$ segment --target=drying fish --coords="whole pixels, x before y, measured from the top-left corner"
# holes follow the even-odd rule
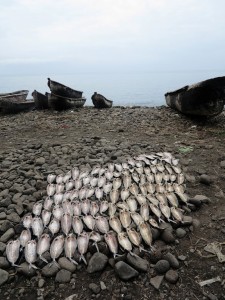
[[[147,201],[144,195],[141,194],[137,194],[136,197],[137,200],[140,205],[143,204],[147,203]]]
[[[128,164],[132,166],[133,168],[135,165],[135,160],[131,158],[129,159],[128,160]]]
[[[178,200],[176,196],[173,192],[166,192],[165,195],[167,198],[171,206],[178,207],[179,203],[178,204]]]
[[[95,190],[95,195],[98,200],[102,199],[103,197],[103,189],[97,187]]]
[[[135,198],[133,197],[128,197],[130,198],[126,199],[126,202],[128,206],[130,212],[135,212],[136,210],[137,212],[138,204]]]
[[[47,263],[49,262],[45,259],[45,257],[44,259],[42,255],[47,251],[50,249],[50,236],[48,234],[44,233],[45,234],[42,234],[38,241],[37,246],[37,254],[38,254],[40,259]]]
[[[48,226],[48,228],[52,234],[53,235],[59,232],[60,228],[60,224],[58,219],[55,218],[53,219],[52,220]]]
[[[77,200],[71,202],[72,210],[74,216],[80,216],[81,214],[81,202]]]
[[[116,206],[120,209],[129,211],[129,207],[125,201],[121,202],[117,202]]]
[[[95,165],[97,166],[94,166],[91,172],[92,177],[94,175],[98,175],[101,168],[101,166],[99,165]]]
[[[65,238],[64,247],[65,251],[65,255],[70,261],[76,265],[79,264],[73,259],[71,258],[74,256],[77,246],[77,240],[74,234],[72,233],[71,233]]]
[[[156,167],[159,172],[163,172],[165,169],[164,165],[162,163],[158,163],[157,165],[156,163]]]
[[[86,197],[87,189],[84,187],[82,187],[78,192],[78,196],[80,200],[82,200],[86,198],[88,197]]]
[[[175,220],[179,221],[177,222],[182,222],[183,220],[183,215],[181,211],[180,209],[179,211],[179,209],[175,207],[171,207],[171,209],[170,207],[171,213]]]
[[[107,209],[108,211],[109,205],[108,201],[104,200],[102,202],[101,200],[100,206],[100,210],[99,208],[100,214],[104,214],[105,211],[106,213]]]
[[[148,221],[149,219],[150,212],[149,211],[149,205],[146,203],[142,204],[141,205],[140,210],[140,214],[142,217],[144,221]]]
[[[174,192],[174,188],[172,183],[168,182],[165,184],[165,190],[168,192]]]
[[[143,239],[147,245],[151,248],[152,248],[152,233],[150,227],[146,222],[143,222],[139,224],[139,227],[140,233]]]
[[[37,259],[37,244],[35,240],[31,240],[27,242],[25,246],[25,250],[24,252],[25,258],[27,262],[29,265],[29,270],[30,268],[39,269],[33,264]]]
[[[166,184],[170,179],[170,174],[167,174],[163,173],[163,179]]]
[[[55,189],[56,193],[63,193],[64,191],[64,184],[63,183],[60,183],[56,184],[56,185]]]
[[[125,229],[129,227],[131,223],[131,216],[129,211],[127,210],[121,210],[119,213],[119,217],[122,225]]]
[[[66,183],[70,181],[68,180],[70,180],[72,176],[71,171],[67,172],[63,177],[63,182]]]
[[[56,259],[60,256],[63,251],[64,245],[64,236],[62,235],[60,235],[56,237],[52,242],[50,248],[50,255],[53,261],[53,263],[55,263],[56,264],[59,269],[60,267],[56,261]]]
[[[113,174],[114,177],[117,178],[121,176],[121,172],[118,172],[114,171]]]
[[[99,249],[97,243],[101,241],[102,239],[101,235],[97,232],[95,231],[91,231],[89,235],[89,240],[90,240],[94,241],[93,246],[94,244],[97,250],[98,253],[99,251]]]
[[[177,176],[174,174],[170,174],[170,180],[171,182],[175,182],[177,180]]]
[[[146,176],[151,174],[151,171],[149,167],[144,167],[143,171],[144,169],[144,173]]]
[[[72,226],[75,233],[79,235],[83,230],[83,223],[79,216],[73,216],[72,219]]]
[[[113,177],[113,172],[109,171],[106,171],[105,174],[106,179],[110,181],[111,181],[111,180]]]
[[[99,188],[103,187],[106,183],[106,177],[102,176],[101,175],[98,179],[98,186]]]
[[[54,203],[57,205],[62,203],[63,199],[63,194],[61,193],[57,193],[55,194],[53,200],[54,198]]]
[[[74,181],[73,180],[69,180],[71,181],[66,182],[65,187],[66,191],[71,191],[73,189],[74,185]]]
[[[42,202],[39,201],[39,202],[34,203],[32,211],[35,216],[40,216],[42,209],[43,205]]]
[[[132,176],[132,179],[136,182],[134,183],[139,183],[140,179],[139,178],[139,174],[137,172],[133,172],[131,176]]]
[[[134,183],[130,185],[129,190],[130,191],[132,195],[136,196],[138,193],[139,188],[138,187],[136,183]]]
[[[125,189],[128,189],[130,186],[132,182],[132,179],[130,175],[124,175],[123,178],[123,184]]]
[[[107,218],[102,216],[97,216],[96,219],[96,226],[101,233],[103,233],[103,234],[108,232],[109,230],[109,224]]]
[[[90,210],[90,204],[91,206],[90,201],[89,199],[84,199],[86,200],[81,201],[81,210],[84,215],[87,215],[88,214]]]
[[[47,210],[51,211],[52,207],[54,201],[49,197],[46,197],[43,204],[43,208]]]
[[[187,194],[183,193],[180,193],[176,192],[176,193],[181,201],[187,205],[188,205],[188,204],[189,196],[188,198]]]
[[[51,212],[44,209],[41,214],[43,222],[43,226],[45,227],[49,224],[51,217],[52,213]]]
[[[110,251],[113,253],[113,254],[114,259],[117,255],[118,251],[118,242],[114,232],[110,231],[108,233],[104,234],[104,238],[108,246]]]
[[[87,262],[84,256],[84,255],[87,251],[89,242],[89,236],[86,232],[82,232],[77,238],[78,250],[81,256],[80,257],[80,261],[81,259],[83,260],[86,265],[87,263]]]
[[[160,203],[159,206],[162,213],[166,218],[169,222],[174,222],[174,221],[170,219],[171,213],[170,208],[166,205],[162,203]]]
[[[127,251],[132,255],[133,255],[132,250],[132,245],[126,233],[124,232],[120,232],[122,233],[117,234],[118,241],[120,245],[120,247],[121,245],[123,249]]]
[[[133,228],[127,228],[126,231],[129,238],[129,239],[133,245],[139,247],[140,251],[142,248],[140,246],[142,239],[141,235]]]
[[[90,213],[93,217],[94,216],[98,213],[99,209],[99,206],[97,202],[95,201],[91,201],[90,208]]]
[[[117,190],[121,187],[122,183],[121,179],[120,178],[116,178],[114,179],[112,185],[113,183],[113,190]]]
[[[59,184],[63,183],[63,178],[64,178],[63,174],[58,174],[60,175],[57,175],[56,179],[56,183]]]
[[[183,171],[181,169],[177,164],[177,166],[172,165],[172,169],[176,172],[175,173],[179,174]]]
[[[122,172],[123,168],[121,164],[117,163],[114,164],[116,165],[114,165],[116,170],[119,172]]]
[[[55,179],[56,179],[56,175],[52,174],[49,174],[47,177],[47,181],[49,184],[54,183]]]
[[[22,247],[25,247],[26,243],[30,240],[31,240],[31,233],[29,229],[26,229],[22,231],[19,238],[20,244]]]
[[[73,211],[71,201],[67,200],[63,200],[62,202],[62,206],[64,213],[67,213],[71,215],[73,214]]]
[[[113,217],[116,212],[117,208],[115,204],[111,203],[109,203],[108,208],[108,213],[111,218],[112,215]]]
[[[52,213],[54,217],[55,218],[59,220],[61,220],[61,218],[64,212],[62,207],[59,205],[55,205],[53,208]]]
[[[164,222],[163,218],[162,220],[161,218],[161,214],[162,216],[160,209],[155,205],[151,203],[149,205],[151,210],[153,213],[154,214],[158,217],[159,221],[160,222]]]
[[[150,225],[153,227],[160,229],[159,225],[158,224],[155,219],[151,218],[149,220]]]
[[[86,198],[88,198],[92,197],[95,193],[95,189],[93,188],[88,188],[90,189],[86,189],[86,196],[85,194]]]
[[[165,186],[162,184],[157,184],[155,185],[156,189],[156,193],[161,193],[162,195],[165,191]]]
[[[130,193],[128,189],[124,189],[122,190],[121,191],[121,199],[124,201],[128,198]]]
[[[103,191],[106,195],[109,194],[112,189],[112,183],[106,183],[108,184],[104,184],[103,187]]]
[[[15,239],[17,240],[12,240],[7,243],[6,250],[6,255],[8,260],[12,265],[13,266],[17,266],[17,267],[19,266],[15,264],[19,257],[20,249],[20,243],[19,239]]]
[[[131,215],[131,217],[135,224],[138,225],[142,222],[144,222],[144,220],[140,214],[136,212],[132,212]]]
[[[159,193],[155,193],[155,195],[156,199],[160,202],[158,203],[164,203],[162,204],[168,205],[168,202],[165,194]]]
[[[156,187],[154,183],[148,182],[145,184],[146,190],[147,188],[148,193],[153,194],[155,193]]]
[[[89,176],[87,176],[83,178],[83,185],[85,186],[89,184],[91,180],[91,177]]]
[[[79,195],[78,190],[72,190],[70,194],[70,200],[72,201],[79,198]]]
[[[71,191],[66,191],[63,195],[63,200],[70,200],[71,196]]]
[[[88,229],[93,230],[94,230],[95,224],[95,220],[92,215],[86,215],[82,217],[82,219],[84,223],[87,227]]]
[[[168,172],[169,174],[173,174],[173,170],[171,166],[169,164],[165,164],[165,168]]]
[[[97,186],[98,182],[98,178],[94,177],[92,179],[91,177],[90,184],[92,188],[93,186],[93,188]]]
[[[149,203],[151,203],[155,205],[156,206],[158,206],[159,202],[160,201],[151,195],[149,193],[146,197],[149,201]]]
[[[32,219],[32,223],[31,227],[32,227],[33,234],[39,238],[42,235],[44,228],[42,220],[40,217],[35,217]]]
[[[110,192],[109,196],[111,201],[111,202],[115,204],[119,199],[119,190],[112,189]]]
[[[185,189],[183,185],[178,185],[177,183],[173,183],[174,192],[178,194],[184,194],[185,193]]]
[[[82,187],[82,180],[77,178],[78,179],[74,180],[75,189],[78,190]]]
[[[71,172],[71,173],[73,180],[76,180],[79,176],[79,172],[80,174],[79,168],[75,167],[74,167]]]
[[[184,183],[185,179],[185,177],[183,173],[181,173],[177,175],[177,183],[180,185]]]
[[[122,225],[118,217],[116,216],[111,216],[109,219],[109,224],[112,229],[117,233],[120,233],[122,230]]]
[[[145,185],[146,181],[147,182],[145,174],[141,174],[140,177],[139,188],[140,186],[141,185]]]
[[[68,213],[63,213],[61,220],[61,228],[64,234],[67,236],[72,226],[72,219],[70,214]]]
[[[79,178],[80,180],[89,175],[89,171],[86,169],[81,171],[80,170]]]
[[[47,195],[49,196],[53,196],[54,195],[56,191],[56,187],[55,184],[48,184],[47,187]]]
[[[148,192],[146,184],[145,183],[143,184],[139,184],[139,189],[140,187],[141,193],[144,195],[142,196],[146,196]]]
[[[24,216],[23,221],[23,226],[28,229],[31,228],[32,224],[32,221],[33,219],[31,214],[28,214]]]
[[[142,166],[141,167],[137,167],[136,166],[135,171],[140,175],[144,173],[144,170]]]

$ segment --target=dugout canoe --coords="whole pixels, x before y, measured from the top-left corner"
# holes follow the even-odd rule
[[[73,98],[65,97],[51,93],[46,93],[48,98],[48,102],[49,108],[53,110],[60,111],[70,109],[75,109],[83,107],[86,101],[86,98],[83,97],[79,98]]]
[[[223,111],[224,107],[225,99],[225,76],[221,77],[218,77],[206,80],[192,85],[188,85],[182,88],[165,94],[166,102],[168,106],[184,114],[196,116],[211,117],[215,116],[219,114]]]
[[[45,95],[35,90],[32,92],[33,100],[34,100],[36,109],[41,110],[47,109],[49,108],[48,103],[48,97]]]
[[[103,95],[99,94],[96,91],[92,96],[91,98],[94,106],[99,109],[106,108],[111,108],[113,103],[113,101],[111,100],[106,99]]]
[[[58,82],[54,81],[49,78],[48,79],[48,83],[47,83],[50,89],[50,90],[53,94],[65,97],[72,98],[82,98],[82,96],[83,92],[81,91],[75,90]]]

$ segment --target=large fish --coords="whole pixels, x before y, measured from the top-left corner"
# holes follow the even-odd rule
[[[81,256],[80,255],[80,260],[83,260],[86,265],[87,263],[87,262],[84,256],[84,255],[87,251],[89,242],[89,237],[88,233],[83,231],[77,238],[78,250]]]
[[[8,260],[12,265],[13,266],[17,266],[17,267],[19,266],[15,264],[19,257],[20,249],[20,243],[19,239],[15,239],[17,240],[13,240],[9,241],[6,247],[6,255]]]
[[[118,243],[117,238],[114,232],[112,231],[107,232],[109,233],[104,234],[104,238],[109,248],[109,250],[113,253],[114,259],[118,253]]]
[[[37,246],[37,254],[38,254],[40,259],[47,263],[49,262],[42,256],[42,255],[47,251],[50,249],[50,236],[48,234],[44,233],[45,234],[42,234],[38,241]]]
[[[96,226],[99,231],[100,232],[104,234],[108,232],[109,230],[109,224],[107,218],[102,216],[97,216],[96,219]]]
[[[56,259],[60,256],[63,251],[64,243],[64,236],[62,235],[60,235],[56,237],[52,242],[50,246],[50,255],[53,261],[53,263],[55,263],[58,267],[59,269],[60,267],[56,261]]]
[[[72,221],[72,226],[75,233],[79,235],[80,234],[82,233],[83,229],[83,223],[80,217],[78,216],[73,216]]]
[[[27,242],[25,246],[25,250],[24,252],[25,258],[28,264],[29,264],[29,268],[39,269],[33,264],[37,259],[37,244],[35,240],[31,240]]]
[[[122,230],[122,225],[118,217],[114,215],[115,216],[111,216],[109,219],[109,224],[112,229],[117,233],[120,233]]]
[[[77,246],[77,240],[74,234],[72,233],[70,233],[65,239],[64,247],[65,251],[65,255],[70,261],[76,265],[79,264],[73,259],[71,258],[74,256]]]
[[[61,220],[61,227],[62,231],[66,236],[68,235],[70,230],[72,226],[72,218],[70,214],[68,213],[63,213]]]
[[[32,228],[33,234],[39,238],[42,235],[44,228],[42,219],[39,217],[34,217],[32,220]]]

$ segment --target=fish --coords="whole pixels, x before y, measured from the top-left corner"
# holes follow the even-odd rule
[[[175,194],[176,193],[170,192],[166,192],[165,195],[167,198],[171,206],[178,207],[179,205],[178,199],[177,198]]]
[[[54,218],[53,218],[48,226],[48,228],[54,237],[54,234],[58,233],[60,229],[60,224],[58,219]]]
[[[121,191],[121,199],[124,201],[128,198],[130,193],[128,189],[124,189],[122,190]]]
[[[118,243],[115,233],[112,231],[107,232],[109,233],[104,234],[104,239],[108,246],[111,253],[112,252],[113,254],[114,259],[117,256],[118,252]]]
[[[108,208],[108,213],[110,217],[115,215],[117,208],[115,204],[111,203],[109,203]]]
[[[64,245],[65,255],[70,261],[76,265],[78,265],[78,263],[73,259],[71,258],[74,256],[77,246],[77,241],[76,236],[72,233],[70,233],[65,239]]]
[[[87,262],[84,256],[84,255],[87,251],[89,242],[89,236],[87,232],[83,231],[77,238],[78,250],[80,254],[80,259],[81,261],[82,259],[87,266]]]
[[[120,196],[119,191],[119,190],[112,189],[110,192],[109,196],[112,203],[115,204],[119,199],[119,194]]]
[[[79,172],[80,174],[79,168],[75,167],[71,170],[71,174],[74,181],[75,180],[79,177]]]
[[[49,196],[53,196],[55,194],[56,190],[56,185],[54,184],[48,184],[47,187],[47,195]]]
[[[54,199],[53,197],[55,205],[61,204],[63,200],[63,194],[61,193],[57,193],[54,195]]]
[[[99,188],[102,188],[106,183],[106,177],[102,176],[101,175],[98,179],[98,183],[97,184]]]
[[[163,164],[161,163],[157,163],[156,166],[157,170],[162,173],[163,171],[164,173],[165,168]]]
[[[70,200],[71,196],[71,191],[66,191],[63,195],[63,200]]]
[[[177,221],[182,223],[183,219],[183,215],[181,211],[177,208],[176,207],[172,207],[170,208],[171,212],[171,213],[175,220],[177,220]]]
[[[175,182],[177,180],[177,176],[174,174],[170,174],[170,180],[171,182]]]
[[[41,218],[42,216],[43,226],[45,227],[49,224],[51,217],[52,213],[49,211],[44,209],[43,211],[42,209]]]
[[[40,216],[42,209],[43,205],[41,201],[37,201],[39,202],[34,203],[32,210],[33,214],[36,216]]]
[[[86,169],[82,169],[84,170],[80,171],[79,178],[80,180],[89,175],[89,171]]]
[[[99,212],[99,206],[97,202],[95,201],[91,201],[90,208],[90,213],[93,217],[94,216]]]
[[[129,188],[129,192],[130,191],[132,195],[136,196],[138,193],[139,188],[138,187],[136,183],[132,183]]]
[[[172,183],[171,182],[167,182],[165,185],[165,188],[166,192],[174,192],[174,188]]]
[[[150,225],[153,227],[160,229],[159,225],[158,224],[155,219],[151,218],[149,220]]]
[[[169,222],[174,222],[174,221],[170,219],[171,213],[170,208],[166,205],[162,203],[159,203],[159,206],[162,213],[166,218]]]
[[[82,233],[83,229],[83,223],[80,217],[78,216],[73,216],[72,219],[72,226],[75,233],[79,235],[80,234]]]
[[[63,213],[61,220],[61,228],[63,232],[66,236],[68,235],[70,230],[72,226],[72,219],[70,214],[68,213]]]
[[[158,203],[164,203],[162,204],[168,205],[168,203],[166,195],[161,193],[155,193],[155,195],[156,199],[160,202]]]
[[[93,231],[95,226],[95,220],[92,215],[86,215],[82,217],[82,219],[84,223],[87,227],[89,229]]]
[[[188,195],[184,193],[180,193],[176,192],[176,193],[181,201],[187,205],[188,205],[188,201],[189,199]]]
[[[20,240],[18,239],[14,240],[12,240],[7,243],[6,248],[6,255],[8,260],[11,264],[14,268],[14,266],[18,267],[19,266],[15,264],[19,257],[20,249]]]
[[[117,234],[118,241],[120,245],[120,247],[121,245],[123,249],[127,251],[131,254],[132,252],[132,245],[126,233],[125,232],[121,232]]]
[[[154,183],[155,179],[154,174],[152,173],[148,174],[147,173],[146,178],[147,182],[152,183]]]
[[[110,183],[105,183],[103,186],[103,191],[106,195],[109,194],[112,189],[112,183],[108,182]]]
[[[32,224],[32,221],[33,219],[31,214],[28,214],[24,216],[23,221],[23,226],[27,229],[31,228]]]
[[[58,174],[60,175],[57,175],[56,179],[56,183],[59,184],[63,183],[63,181],[64,175],[62,174]]]
[[[123,184],[125,189],[128,189],[130,186],[132,182],[132,179],[130,175],[124,175],[123,178]]]
[[[159,202],[160,201],[153,196],[149,194],[145,197],[149,200],[149,203],[151,203],[155,205],[156,206],[158,206]]]
[[[136,199],[140,205],[143,204],[147,203],[146,197],[145,196],[141,194],[137,194],[136,197]]]
[[[139,175],[137,172],[133,172],[131,176],[132,176],[132,179],[136,182],[134,183],[139,183],[140,180]]]
[[[45,199],[43,204],[43,208],[49,211],[51,211],[53,203],[54,202],[53,199],[49,198],[51,197],[46,197],[46,199]]]
[[[65,190],[67,191],[71,191],[74,187],[74,181],[72,180],[68,180],[70,181],[66,182],[65,186]]]
[[[130,198],[126,199],[126,202],[129,208],[130,212],[134,212],[137,211],[138,207],[138,204],[135,198],[133,197],[128,197]]]
[[[150,212],[149,211],[149,205],[146,203],[142,204],[141,205],[140,210],[140,214],[142,217],[144,221],[148,221],[149,219]]]
[[[161,193],[161,194],[165,192],[165,186],[161,183],[159,184],[157,184],[155,185],[156,189],[156,193]]]
[[[140,231],[140,233],[142,237],[142,238],[147,245],[151,248],[153,248],[152,245],[152,233],[150,227],[147,222],[143,222],[139,224],[138,227]]]
[[[55,192],[58,193],[63,193],[64,191],[65,186],[64,185],[63,183],[58,183],[57,185],[56,183]]]
[[[100,206],[99,210],[100,214],[102,214],[108,210],[109,206],[109,205],[108,201],[104,200],[100,202]]]
[[[19,238],[20,244],[22,247],[25,247],[26,243],[30,240],[31,240],[31,233],[29,229],[26,229],[22,231]]]
[[[94,175],[98,175],[101,168],[101,166],[99,165],[95,165],[97,166],[94,166],[91,172],[92,177]]]
[[[112,172],[108,170],[108,171],[105,172],[105,176],[107,180],[111,181],[113,177],[113,172]]]
[[[131,217],[135,224],[138,225],[142,222],[144,222],[144,220],[140,214],[136,212],[132,212],[131,215]]]
[[[117,163],[114,164],[116,165],[114,165],[116,170],[119,172],[122,172],[123,168],[121,164]]]
[[[53,261],[54,262],[51,262],[56,264],[59,269],[60,267],[56,261],[57,258],[62,254],[64,246],[64,242],[65,240],[63,235],[58,235],[60,236],[55,237],[50,246],[50,255]]]
[[[140,185],[145,185],[146,181],[147,181],[146,178],[145,174],[141,174],[140,177],[139,187],[141,188]],[[145,187],[144,186],[144,188],[145,188]]]
[[[39,217],[34,217],[32,220],[32,226],[31,224],[33,234],[39,238],[42,235],[44,228],[42,219]]]
[[[81,210],[84,215],[86,215],[90,212],[90,208],[91,204],[89,199],[84,199],[86,200],[81,201]]]
[[[159,220],[159,222],[164,222],[163,218],[162,220],[161,218],[161,214],[162,216],[161,210],[155,205],[151,203],[149,205],[151,210],[153,213],[153,214],[157,216]]]
[[[172,165],[172,169],[174,170],[176,174],[180,174],[182,171],[180,167],[181,166],[176,165],[178,166]]]
[[[175,193],[180,194],[184,194],[185,192],[185,190],[184,185],[178,185],[177,183],[173,183],[173,188]]]
[[[93,188],[87,188],[86,191],[86,196],[85,194],[86,198],[86,199],[92,197],[95,193],[95,189]]]
[[[70,196],[70,200],[72,201],[76,199],[78,199],[79,196],[78,191],[79,190],[75,190],[75,189],[71,191]]]
[[[98,182],[98,178],[94,177],[92,179],[91,177],[90,184],[92,188],[93,186],[93,188],[97,186]]]
[[[114,163],[108,163],[108,169],[110,172],[114,172],[115,167]]]
[[[97,216],[96,219],[96,226],[99,231],[100,232],[104,234],[108,232],[109,230],[109,224],[107,218],[102,216]]]
[[[57,220],[61,220],[61,218],[64,212],[62,207],[59,205],[55,205],[53,208],[52,213],[53,217],[57,219]]]
[[[93,246],[94,244],[97,250],[98,253],[99,251],[99,249],[97,243],[101,241],[102,239],[101,235],[97,232],[95,231],[91,231],[89,235],[89,240],[90,240],[94,241]]]
[[[148,193],[150,194],[154,194],[156,190],[156,185],[153,183],[147,182],[145,185],[146,188]]]
[[[68,171],[63,177],[63,182],[65,183],[69,182],[72,176],[72,172],[70,171]]]
[[[95,189],[95,195],[98,200],[99,200],[103,198],[103,189],[102,189],[98,187]]]
[[[75,216],[80,216],[81,214],[81,202],[77,200],[71,202],[71,204],[74,217]]]
[[[113,190],[117,190],[121,187],[122,183],[122,180],[119,178],[115,178],[112,183],[113,185]]]
[[[62,202],[62,206],[64,213],[67,213],[71,215],[73,214],[73,211],[71,201],[67,200],[63,200]]]
[[[129,211],[127,210],[122,209],[119,213],[119,217],[122,225],[125,229],[129,227],[131,223],[131,216]]]
[[[117,202],[116,207],[118,207],[120,209],[129,211],[129,207],[125,201],[119,201],[121,202]]]
[[[139,184],[139,189],[140,187],[141,193],[144,195],[142,196],[146,196],[148,192],[147,188],[145,183],[143,184]]]
[[[134,229],[136,228],[127,228],[126,231],[129,238],[129,239],[133,245],[139,247],[140,250],[140,246],[142,239],[141,235]]]
[[[120,233],[122,230],[122,225],[119,218],[118,217],[114,215],[113,217],[112,215],[109,219],[109,224],[112,229],[117,233]]]
[[[45,262],[48,263],[48,261],[42,256],[44,253],[50,249],[50,239],[51,241],[49,234],[43,233],[39,239],[37,243],[37,254],[38,254],[40,259]]]
[[[83,178],[83,185],[85,186],[89,184],[91,180],[92,177],[91,176],[87,176]]]
[[[57,176],[53,174],[49,174],[47,177],[47,182],[50,184],[55,182],[56,177]]]
[[[155,176],[155,183],[157,184],[161,184],[162,182],[163,177],[162,173],[156,173]]]
[[[143,169],[144,173],[146,176],[151,174],[151,169],[148,167],[144,167]]]
[[[75,189],[78,190],[82,187],[82,180],[77,178],[77,179],[74,180]]]
[[[183,173],[179,173],[177,176],[177,183],[180,185],[184,183],[185,181],[185,177]]]
[[[37,244],[35,240],[31,240],[27,242],[25,246],[25,252],[24,250],[25,259],[29,265],[29,270],[30,268],[39,269],[33,264],[37,259]]]

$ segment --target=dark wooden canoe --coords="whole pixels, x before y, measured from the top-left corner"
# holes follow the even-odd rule
[[[35,104],[36,109],[40,110],[47,109],[49,108],[48,103],[48,97],[45,95],[35,90],[32,93],[32,94]]]
[[[53,94],[65,97],[72,98],[82,98],[83,91],[78,91],[66,86],[62,84],[52,80],[49,77],[48,80],[48,85],[50,89]]]
[[[113,101],[106,99],[103,95],[99,94],[96,91],[92,96],[91,98],[94,106],[99,109],[104,108],[111,108],[113,103]]]
[[[188,115],[210,117],[215,116],[219,114],[223,111],[224,107],[225,99],[225,76],[206,80],[192,85],[186,86],[182,88],[175,91],[166,93],[165,96],[167,105],[176,110],[180,112]]]
[[[74,109],[83,107],[86,101],[86,98],[70,98],[57,95],[56,95],[52,93],[46,93],[48,97],[48,102],[49,108],[55,110],[60,111],[68,109]]]
[[[26,99],[29,92],[28,90],[21,90],[17,91],[8,93],[0,93],[0,99],[2,99],[12,101],[24,101]]]

